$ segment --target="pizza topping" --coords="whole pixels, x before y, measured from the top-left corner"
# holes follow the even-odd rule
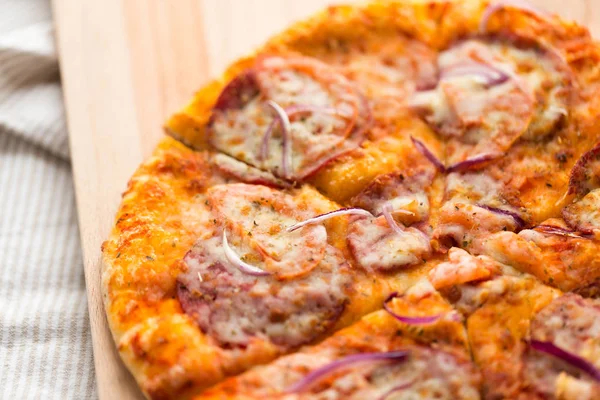
[[[256,75],[251,71],[246,71],[235,78],[223,89],[214,106],[215,110],[224,111],[231,109],[241,109],[253,98],[260,93],[259,92],[258,83],[256,79]]]
[[[267,128],[262,141],[260,155],[260,159],[264,160],[268,157],[269,143],[275,122],[278,122],[281,130],[282,144],[283,149],[282,152],[282,172],[283,178],[289,178],[289,174],[291,169],[291,140],[290,136],[291,130],[290,121],[287,113],[280,105],[273,101],[271,99],[265,103],[274,110],[276,117]]]
[[[523,228],[526,224],[524,220],[520,215],[515,212],[508,210],[495,207],[493,207],[483,204],[479,205],[478,206],[480,207],[497,214],[510,216],[510,217],[514,219],[514,220],[517,225],[517,229],[519,229]]]
[[[357,48],[350,51],[336,54],[334,64],[341,64],[344,74],[359,86],[368,98],[373,114],[378,122],[389,123],[398,119],[399,114],[403,113],[406,100],[415,89],[417,85],[434,85],[437,80],[436,55],[435,50],[421,42],[407,38],[393,33],[392,37],[379,39],[376,44],[366,44],[370,49],[364,52],[365,42],[355,43]],[[368,133],[375,136],[378,131],[374,130]]]
[[[296,394],[288,398],[346,400],[374,399],[389,400],[397,398],[424,399],[438,398],[443,399],[479,399],[478,385],[480,377],[470,361],[458,353],[414,345],[404,345],[400,349],[381,353],[370,353],[367,360],[363,362],[364,353],[352,355],[331,362],[309,373],[287,389],[288,396]],[[312,354],[313,359],[318,354]],[[395,358],[388,358],[391,354]],[[378,355],[376,359],[370,359]]]
[[[328,376],[338,371],[360,363],[382,361],[401,362],[407,359],[409,352],[407,351],[390,351],[392,352],[370,353],[366,353],[351,355],[330,363],[311,372],[302,379],[287,388],[285,392],[292,393],[303,392],[309,390],[312,386]]]
[[[403,231],[398,225],[394,219],[392,215],[392,211],[393,211],[391,203],[388,202],[383,205],[382,210],[382,214],[388,225],[394,232],[402,236],[403,232]],[[401,210],[402,211],[406,213],[410,213],[409,211]]]
[[[410,171],[394,172],[378,176],[361,192],[350,201],[352,205],[366,209],[375,215],[384,215],[384,207],[387,213],[397,218],[405,225],[424,220],[428,217],[430,205],[426,191],[433,179],[432,172],[421,170],[408,170]]]
[[[448,260],[439,264],[428,272],[429,279],[433,286],[437,289],[453,286],[470,282],[489,279],[496,273],[498,269],[495,262],[490,258],[486,256],[474,256],[459,248],[454,247],[449,250],[448,256]]]
[[[445,246],[449,247],[453,245],[465,248],[469,248],[488,235],[500,231],[514,231],[523,227],[524,221],[514,206],[509,205],[503,196],[504,187],[502,183],[487,174],[470,172],[462,174],[455,173],[449,174],[446,178],[445,198],[447,199],[440,209],[439,222],[433,233],[433,237],[439,240]]]
[[[510,75],[499,69],[493,67],[493,66],[479,62],[468,62],[463,64],[458,63],[443,70],[440,78],[441,80],[454,78],[455,77],[469,76],[481,80],[484,85],[489,88],[490,87],[504,83],[510,78]]]
[[[327,234],[323,226],[313,225],[300,232],[288,233],[285,228],[297,222],[299,216],[307,215],[307,211],[300,211],[300,205],[295,203],[292,197],[265,187],[241,184],[213,186],[207,193],[208,200],[220,222],[226,227],[228,236],[233,247],[241,251],[245,260],[256,260],[262,264],[259,268],[274,274],[279,279],[287,279],[308,273],[324,258]]]
[[[319,224],[324,221],[332,218],[344,215],[353,215],[361,217],[374,217],[371,213],[363,209],[357,208],[343,208],[338,210],[332,211],[309,218],[303,221],[297,223],[288,227],[287,230],[288,232],[292,232],[297,230],[305,226]]]
[[[440,319],[444,315],[440,314],[428,316],[420,316],[416,317],[412,316],[400,315],[394,312],[388,305],[388,303],[400,295],[396,292],[394,292],[388,296],[384,302],[383,305],[384,310],[397,320],[403,323],[414,325],[429,324],[435,322]]]
[[[427,147],[422,141],[411,136],[411,140],[412,142],[419,152],[429,160],[439,172],[444,173],[446,170],[444,163],[437,158]]]
[[[600,302],[596,300],[584,299],[578,295],[566,294],[555,299],[535,315],[531,322],[531,339],[529,343],[531,350],[524,355],[525,364],[524,371],[525,377],[539,393],[550,396],[560,391],[575,391],[579,388],[592,386],[596,390],[600,389],[600,362],[598,342],[600,338]],[[565,382],[564,374],[576,379]]]
[[[458,172],[464,172],[469,171],[476,170],[488,165],[490,162],[495,160],[502,156],[502,154],[496,153],[483,153],[472,157],[466,158],[465,160],[457,162],[447,167],[446,171],[447,173]]]
[[[185,312],[192,317],[203,331],[224,346],[245,346],[255,339],[269,340],[285,348],[292,348],[311,340],[333,325],[344,308],[351,279],[349,268],[340,251],[327,243],[327,233],[323,226],[315,225],[290,233],[285,228],[310,212],[296,203],[296,198],[265,187],[241,184],[212,186],[207,193],[208,202],[214,217],[205,227],[200,238],[184,259],[188,271],[179,275],[178,297]]]
[[[514,8],[533,15],[541,19],[547,19],[551,16],[547,12],[524,0],[498,0],[489,3],[484,12],[481,18],[479,28],[480,33],[486,33],[488,24],[490,18],[499,11],[508,8]]]
[[[502,263],[509,265],[519,270],[533,275],[545,283],[565,291],[578,291],[585,290],[591,293],[598,293],[600,284],[600,260],[598,256],[598,243],[551,223],[545,223],[540,227],[522,230],[517,234],[510,232],[500,232],[490,235],[484,239],[480,251],[490,256]]]
[[[408,382],[403,382],[392,388],[387,392],[382,395],[378,400],[385,400],[397,393],[409,388],[413,385],[414,381],[406,381]]]
[[[600,142],[596,146],[581,156],[572,169],[569,182],[569,194],[575,194],[578,199],[579,199],[595,189],[600,188]]]
[[[596,231],[600,231],[600,188],[592,190],[581,199],[569,205],[563,209],[562,215],[566,223],[571,227],[584,234],[592,234]]]
[[[572,376],[564,372],[561,372],[555,382],[555,398],[563,400],[593,400],[596,393],[600,393],[600,384],[595,384],[592,382],[579,379]]]
[[[545,234],[555,235],[568,237],[575,238],[583,238],[583,236],[570,229],[560,226],[555,225],[551,225],[547,223],[545,223],[532,228],[536,231]]]
[[[490,162],[495,160],[502,156],[502,154],[496,153],[485,153],[477,155],[455,163],[447,167],[419,140],[411,136],[411,139],[417,150],[423,154],[434,166],[440,173],[464,172],[479,169],[489,164]]]
[[[364,99],[350,82],[332,68],[314,59],[303,57],[265,56],[257,60],[253,68],[243,73],[226,86],[216,103],[209,124],[209,139],[214,147],[241,161],[285,179],[294,180],[303,179],[344,152],[350,151],[359,145],[370,122],[370,112]]]
[[[348,228],[347,242],[351,252],[359,265],[367,271],[378,270],[387,271],[406,266],[421,264],[431,253],[429,238],[421,231],[412,227],[404,228],[392,221],[395,228],[391,227],[383,215],[377,218],[361,219],[351,222]]]
[[[503,154],[521,137],[527,140],[539,140],[551,134],[568,113],[571,93],[572,79],[570,68],[558,53],[550,49],[520,47],[499,41],[488,41],[473,39],[463,42],[441,53],[437,61],[441,72],[439,83],[434,89],[416,93],[410,103],[438,133],[448,139],[450,151],[447,158],[454,164],[485,154],[497,156]]]
[[[213,164],[223,173],[245,183],[255,184],[278,188],[291,186],[286,181],[276,178],[272,173],[258,169],[235,159],[222,153],[217,153],[213,155],[212,160]]]
[[[285,349],[290,349],[311,341],[335,324],[341,313],[347,300],[346,288],[350,284],[349,267],[343,260],[341,254],[332,247],[328,246],[324,259],[311,274],[284,282],[277,281],[273,276],[253,276],[226,262],[225,256],[219,257],[219,261],[208,264],[207,259],[218,251],[218,242],[204,239],[202,248],[195,247],[184,259],[189,271],[179,276],[177,294],[183,310],[195,320],[203,332],[224,346],[244,347],[254,340],[268,340]],[[199,281],[196,275],[201,271],[203,280]]]
[[[563,209],[562,215],[566,223],[572,228],[586,234],[591,234],[595,231],[600,230],[600,143],[593,148],[581,156],[572,169],[569,182],[569,189],[566,195],[575,195],[574,202]]]
[[[529,343],[532,349],[545,353],[558,358],[578,369],[586,373],[595,380],[600,382],[600,369],[597,368],[591,363],[585,359],[577,355],[564,350],[552,343],[553,342],[532,340]]]
[[[551,342],[558,347],[567,352],[587,358],[595,363],[600,362],[599,346],[600,334],[600,300],[594,299],[585,299],[578,295],[569,293],[555,299],[538,313],[532,321],[531,328],[531,339],[543,342]]]
[[[441,135],[449,139],[456,139],[463,151],[456,151],[449,156],[453,164],[481,154],[503,154],[526,131],[534,112],[534,101],[533,94],[519,78],[513,76],[510,66],[506,65],[504,60],[494,60],[495,54],[486,43],[473,40],[462,43],[440,54],[438,62],[442,78],[435,89],[425,92],[417,92],[412,101],[428,123]],[[469,65],[473,68],[480,64],[487,64],[489,70],[497,70],[499,75],[512,75],[512,79],[504,79],[482,80],[480,74],[452,74],[452,70],[460,70],[465,65]],[[489,82],[497,83],[490,87]]]
[[[222,241],[222,245],[226,259],[233,265],[237,267],[241,271],[247,274],[255,276],[265,276],[270,275],[270,273],[261,269],[251,265],[243,261],[231,248],[228,243],[226,233],[227,232],[223,231]],[[204,281],[203,280],[199,271],[198,274],[200,281]]]

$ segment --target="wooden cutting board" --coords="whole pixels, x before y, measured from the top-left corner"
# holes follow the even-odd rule
[[[58,44],[67,115],[89,307],[98,389],[100,400],[143,398],[134,381],[121,362],[109,332],[102,304],[100,285],[100,245],[108,235],[122,192],[135,169],[151,151],[163,133],[161,127],[166,117],[184,105],[198,88],[211,77],[217,76],[227,63],[246,53],[291,22],[307,16],[333,1],[325,0],[53,0]],[[596,37],[600,37],[600,8],[591,6],[596,0],[570,0],[566,6],[564,0],[536,0],[545,7],[589,26]]]

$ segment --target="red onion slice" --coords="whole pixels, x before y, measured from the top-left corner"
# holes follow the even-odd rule
[[[415,380],[410,380],[412,381],[405,382],[398,385],[397,385],[389,390],[380,397],[379,396],[378,400],[384,400],[394,393],[404,390],[410,387],[414,384]]]
[[[275,122],[279,120],[274,119],[268,126],[263,137],[260,150],[259,157],[260,160],[266,160],[268,155],[268,149],[269,143],[271,138],[275,123]]]
[[[502,155],[501,154],[495,153],[484,153],[454,164],[446,168],[446,173],[458,172],[462,172],[470,170],[474,170],[479,168],[485,164],[498,158]]]
[[[259,268],[251,265],[243,261],[233,250],[229,245],[226,234],[224,229],[222,239],[222,244],[226,258],[229,262],[236,266],[238,269],[244,273],[255,276],[265,276],[270,275],[270,273]]]
[[[319,223],[328,219],[339,216],[344,215],[355,215],[367,217],[375,217],[368,211],[363,209],[357,208],[344,208],[337,210],[318,215],[301,222],[295,224],[287,228],[287,232],[292,232],[303,227],[307,225]]]
[[[411,325],[416,325],[429,324],[434,322],[441,318],[442,314],[420,317],[412,317],[399,315],[392,311],[388,305],[389,302],[394,298],[399,297],[398,292],[393,292],[384,300],[383,305],[384,310],[388,312],[392,317],[401,322]]]
[[[500,10],[506,8],[516,8],[520,10],[531,14],[542,19],[547,19],[551,16],[549,13],[539,8],[524,0],[501,0],[489,4],[482,15],[479,26],[480,33],[484,33],[487,31],[487,27],[490,17]]]
[[[422,141],[411,136],[411,140],[413,144],[421,154],[427,158],[435,167],[439,172],[444,173],[446,169],[445,165],[429,150]]]
[[[542,233],[555,235],[576,238],[582,238],[587,239],[590,237],[587,235],[582,235],[575,232],[569,229],[553,225],[549,225],[541,224],[532,229]]]
[[[501,84],[507,81],[510,77],[506,72],[487,64],[474,62],[467,63],[456,64],[441,71],[441,79],[446,79],[463,76],[474,76],[483,78],[485,86],[489,88],[490,87]]]
[[[529,343],[532,349],[551,355],[586,373],[600,383],[600,371],[595,365],[583,358],[577,355],[564,350],[560,348],[551,342],[545,341],[531,340]]]
[[[309,388],[315,383],[319,381],[340,369],[345,368],[354,364],[366,362],[387,361],[403,361],[408,357],[409,353],[408,351],[392,351],[388,352],[383,352],[365,353],[357,354],[345,357],[321,367],[311,372],[301,379],[284,390],[287,393],[296,393],[303,392]]]
[[[482,204],[477,204],[478,207],[482,208],[494,213],[503,215],[511,217],[515,222],[517,225],[517,229],[519,230],[525,227],[526,223],[520,216],[516,213],[509,210],[502,209]]]
[[[402,234],[404,232],[403,231],[398,225],[394,219],[392,215],[392,210],[393,212],[392,205],[388,202],[387,202],[383,205],[382,209],[382,213],[387,223],[392,230],[398,234]]]
[[[426,157],[436,168],[439,172],[444,173],[461,172],[476,169],[487,163],[500,157],[502,155],[498,153],[484,153],[454,164],[448,167],[447,167],[425,146],[423,142],[411,136],[411,140],[418,151]]]
[[[333,107],[318,106],[310,104],[295,104],[285,108],[285,111],[290,118],[298,114],[313,113],[320,113],[348,118],[353,117],[347,113],[345,113],[341,110]]]
[[[276,117],[280,124],[281,130],[283,151],[282,152],[282,177],[288,179],[290,175],[292,167],[291,150],[291,128],[289,118],[286,112],[280,105],[270,99],[266,104],[275,111]],[[272,129],[267,128],[267,131],[264,136],[261,148],[261,155],[268,153],[268,142],[270,139]]]

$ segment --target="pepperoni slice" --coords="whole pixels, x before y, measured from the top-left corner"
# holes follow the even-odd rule
[[[365,100],[351,83],[332,68],[312,58],[296,56],[265,56],[258,59],[252,69],[245,71],[226,86],[216,103],[209,124],[209,139],[214,147],[250,165],[271,172],[279,177],[291,180],[303,179],[343,153],[357,147],[363,139],[363,133],[370,125],[370,112]],[[285,130],[280,117],[269,101],[278,105],[289,122],[289,128]]]
[[[212,218],[205,228],[203,235],[185,257],[187,271],[179,275],[177,294],[184,311],[194,319],[203,331],[223,346],[245,346],[254,340],[268,340],[286,349],[296,347],[317,337],[334,324],[345,307],[351,280],[349,268],[340,251],[328,244],[324,227],[319,225],[306,227],[295,232],[286,232],[285,228],[310,214],[315,210],[301,210],[292,197],[265,187],[241,184],[215,186],[208,191],[208,202],[212,210]],[[223,247],[222,235],[223,229],[227,232],[229,244],[242,260],[267,272],[267,276],[255,276],[241,270],[226,257]]]
[[[349,224],[347,240],[349,247],[354,257],[360,266],[368,271],[376,270],[387,271],[411,265],[421,264],[431,253],[429,238],[422,232],[415,228],[404,228],[399,226],[395,229],[390,227],[384,216],[373,219],[359,219]]]

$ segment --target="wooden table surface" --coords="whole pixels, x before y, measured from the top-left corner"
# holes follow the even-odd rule
[[[90,315],[98,389],[100,400],[143,398],[134,381],[121,362],[109,332],[103,308],[100,287],[100,244],[107,236],[127,181],[144,157],[148,156],[163,133],[161,127],[167,116],[186,104],[196,90],[211,77],[217,76],[228,63],[250,51],[271,35],[328,4],[353,1],[300,0],[53,0],[62,77],[67,114]],[[593,0],[535,0],[546,8],[587,25],[596,37],[600,37],[600,7],[592,7]]]

